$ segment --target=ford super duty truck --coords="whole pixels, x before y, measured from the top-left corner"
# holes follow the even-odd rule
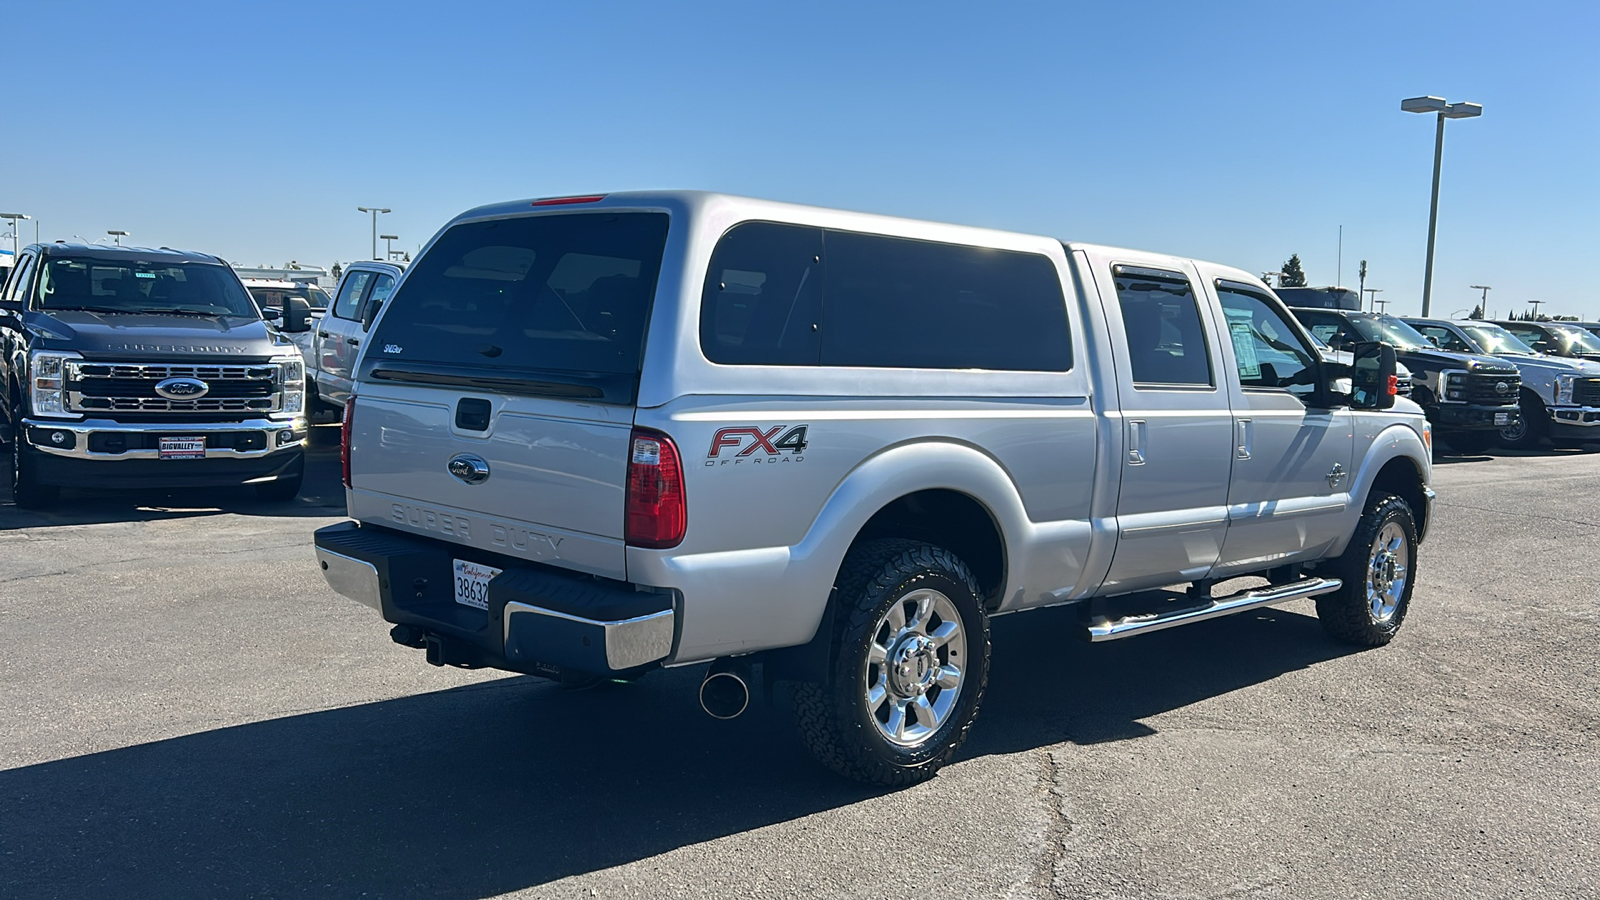
[[[263,498],[287,501],[300,491],[303,475],[305,366],[296,347],[267,324],[235,272],[217,257],[172,250],[56,243],[26,247],[0,298],[0,435],[9,445],[14,503],[27,508],[54,504],[63,486],[94,489],[252,485]]]
[[[952,757],[973,722],[988,679],[991,616],[1069,605],[1069,630],[1090,641],[1110,641],[1308,597],[1329,635],[1364,647],[1388,643],[1405,619],[1430,514],[1431,431],[1419,407],[1395,396],[1395,352],[1383,342],[1353,343],[1348,365],[1326,359],[1271,290],[1246,271],[1183,258],[1016,234],[699,193],[672,192],[553,198],[475,208],[448,223],[401,278],[362,346],[344,416],[343,461],[350,521],[318,530],[315,554],[331,587],[380,611],[395,639],[437,665],[496,668],[560,679],[633,679],[660,667],[710,661],[700,700],[713,716],[736,716],[748,702],[751,671],[789,683],[800,736],[825,764],[850,777],[891,786],[927,778]]]

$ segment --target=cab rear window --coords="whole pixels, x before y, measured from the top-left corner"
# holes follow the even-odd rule
[[[448,229],[412,267],[383,315],[366,358],[368,366],[387,368],[390,378],[403,379],[406,371],[453,372],[484,370],[537,385],[539,375],[630,376],[636,388],[645,328],[664,251],[669,219],[665,213],[587,213],[533,216],[460,224]]]

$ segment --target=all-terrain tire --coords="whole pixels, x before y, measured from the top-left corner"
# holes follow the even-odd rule
[[[797,726],[803,742],[822,764],[853,780],[897,788],[927,780],[954,757],[975,720],[987,682],[989,657],[989,625],[978,583],[964,562],[948,550],[917,541],[892,539],[866,541],[851,549],[843,564],[830,601],[836,605],[831,659],[827,681],[796,683],[793,694]],[[931,591],[946,599],[960,630],[962,680],[942,722],[925,737],[910,745],[898,744],[886,737],[869,700],[870,645],[883,639],[885,623],[895,603],[901,603],[901,616]],[[945,667],[954,663],[942,657]]]
[[[1381,646],[1391,641],[1403,623],[1416,580],[1417,536],[1414,515],[1408,503],[1399,496],[1374,491],[1345,552],[1326,571],[1344,581],[1339,590],[1316,598],[1318,618],[1325,632],[1339,641],[1366,647]],[[1386,585],[1393,589],[1394,568],[1381,557],[1390,545],[1396,542],[1404,548],[1402,586],[1392,594],[1376,591],[1377,587]],[[1384,536],[1384,550],[1379,547],[1379,537]]]

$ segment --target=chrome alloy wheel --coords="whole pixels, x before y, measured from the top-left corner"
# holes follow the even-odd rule
[[[883,737],[898,746],[915,747],[930,738],[950,717],[959,700],[965,676],[967,646],[966,635],[954,603],[945,594],[928,588],[913,591],[895,601],[880,619],[871,639],[862,675],[866,710]]]
[[[1384,524],[1375,538],[1371,548],[1366,589],[1369,610],[1375,624],[1384,624],[1394,616],[1405,590],[1409,571],[1409,550],[1404,530],[1398,522],[1390,521]]]

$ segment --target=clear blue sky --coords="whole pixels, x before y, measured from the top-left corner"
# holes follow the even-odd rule
[[[369,222],[357,205],[393,207],[379,225],[412,251],[453,214],[482,202],[565,193],[650,188],[696,188],[1018,230],[1195,256],[1264,272],[1298,252],[1314,285],[1335,282],[1338,227],[1344,225],[1343,282],[1354,287],[1359,258],[1395,312],[1420,308],[1433,143],[1433,118],[1399,112],[1400,98],[1430,93],[1484,104],[1483,118],[1448,123],[1434,312],[1472,307],[1470,284],[1491,284],[1490,309],[1524,309],[1528,298],[1550,301],[1544,310],[1600,319],[1600,4],[1592,3],[782,3],[22,3],[2,3],[8,101],[0,137],[0,208],[35,214],[45,240],[127,229],[138,243],[207,250],[243,264],[344,261],[369,255]]]

